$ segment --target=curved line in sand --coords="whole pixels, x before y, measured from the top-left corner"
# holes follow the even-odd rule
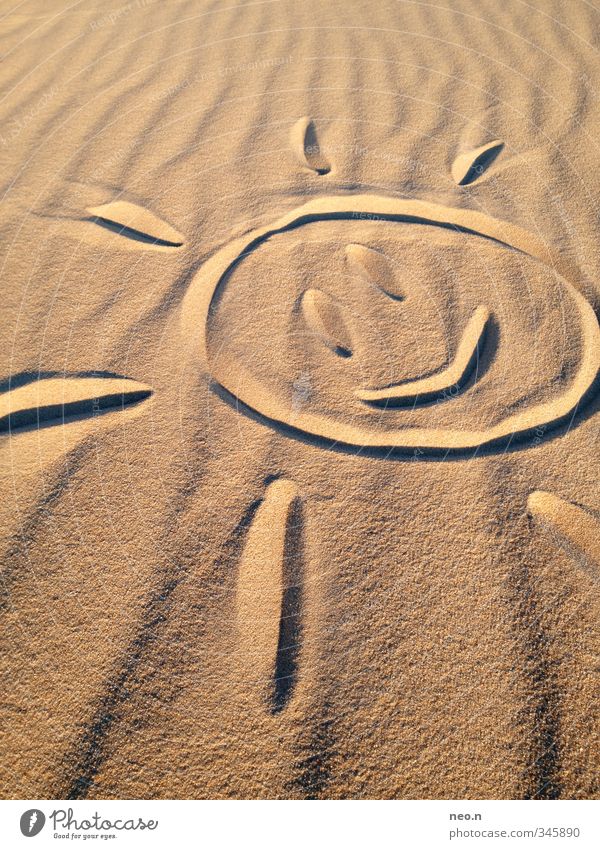
[[[329,294],[317,289],[307,289],[303,294],[301,301],[301,308],[307,325],[316,337],[320,339],[329,349],[340,356],[347,357],[351,356],[353,347],[350,335],[339,304]]]
[[[490,313],[486,306],[479,305],[465,328],[454,358],[446,368],[431,376],[375,390],[359,389],[354,394],[364,403],[383,403],[387,405],[403,405],[425,403],[440,397],[455,397],[456,391],[462,389],[472,373],[479,357]]]
[[[451,168],[451,174],[456,184],[461,186],[470,184],[475,182],[492,163],[502,150],[504,146],[503,142],[499,140],[493,140],[473,150],[460,154],[454,161]]]
[[[345,251],[348,263],[351,270],[358,273],[372,285],[378,288],[393,300],[404,300],[404,293],[395,281],[394,270],[386,256],[381,252],[356,243],[347,244]]]
[[[322,176],[328,174],[331,169],[331,165],[321,150],[314,122],[308,116],[304,116],[293,125],[290,131],[290,142],[300,164]]]
[[[88,208],[87,213],[92,217],[87,219],[113,230],[130,239],[146,243],[150,246],[173,248],[182,247],[184,240],[180,233],[163,220],[149,210],[126,201],[116,201],[102,205]]]
[[[0,433],[9,433],[19,428],[57,422],[58,425],[71,416],[91,416],[112,409],[117,410],[145,399],[153,393],[150,387],[127,378],[111,378],[53,377],[34,381],[4,393],[0,397]]]
[[[299,515],[301,501],[295,482],[285,479],[277,479],[269,485],[249,529],[239,565],[236,590],[236,617],[239,655],[247,678],[256,683],[270,704],[272,714],[282,710],[292,693],[295,681],[297,639],[294,634],[300,612],[296,603],[301,577],[294,568],[299,552],[292,550],[295,534],[301,531]]]
[[[537,520],[553,529],[563,538],[585,556],[586,560],[594,566],[595,576],[599,574],[596,570],[600,569],[600,522],[582,508],[549,492],[537,490],[531,493],[528,499],[528,512]]]
[[[213,298],[238,262],[270,237],[310,222],[335,219],[407,221],[454,227],[458,230],[485,237],[535,258],[560,275],[578,311],[582,333],[582,359],[571,385],[557,398],[509,416],[493,427],[477,430],[436,429],[416,427],[379,432],[374,428],[339,423],[328,417],[304,412],[296,413],[262,384],[237,360],[222,358],[212,373],[213,379],[240,402],[266,420],[330,443],[375,449],[409,451],[419,450],[432,453],[462,451],[488,446],[498,446],[543,427],[556,426],[573,416],[594,385],[600,369],[600,328],[592,306],[583,295],[578,268],[528,231],[473,210],[452,208],[420,200],[398,199],[374,195],[320,197],[290,211],[272,224],[246,234],[221,248],[199,269],[182,303],[182,329],[185,337],[195,341],[199,325],[201,354],[207,370],[211,371],[207,341],[207,325]]]

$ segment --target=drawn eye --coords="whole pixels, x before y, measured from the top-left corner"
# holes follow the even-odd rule
[[[352,344],[349,332],[342,308],[331,296],[319,290],[309,289],[304,292],[301,300],[303,315],[307,325],[314,334],[331,350],[343,357],[350,357],[352,353]]]
[[[382,253],[359,244],[348,244],[345,249],[350,269],[361,276],[370,283],[384,292],[392,299],[401,300],[406,296],[399,281],[397,272],[387,258]]]

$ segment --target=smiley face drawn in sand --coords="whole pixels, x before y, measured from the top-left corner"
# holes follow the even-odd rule
[[[448,453],[515,444],[537,429],[548,430],[573,416],[591,391],[600,369],[600,329],[593,309],[580,288],[578,271],[539,239],[519,227],[476,212],[413,200],[364,195],[315,199],[222,248],[198,272],[184,302],[183,319],[198,342],[205,367],[225,395],[267,422],[324,442],[328,447],[343,445],[402,452]],[[461,288],[460,266],[450,288],[442,274],[439,289],[419,294],[410,290],[410,267],[402,268],[403,258],[426,248],[425,262],[435,263],[435,250],[453,249],[460,255],[481,253],[480,291],[471,292],[469,305],[460,290],[446,302],[449,313],[461,313],[457,337],[449,343],[444,337],[443,309],[437,308],[438,332],[425,322],[420,334],[409,328],[406,318],[421,319],[425,307],[451,288]],[[341,285],[319,267],[317,255],[309,269],[294,265],[294,250],[304,257],[317,227],[329,232],[319,246],[340,244]],[[539,333],[552,332],[552,321],[558,331],[575,341],[576,351],[553,363],[544,363],[535,342]],[[236,286],[241,297],[255,299],[249,312],[257,321],[240,340],[228,335],[227,313],[236,310]],[[357,234],[370,237],[381,232],[390,250],[405,246],[391,263],[383,249],[356,238]],[[511,334],[531,356],[522,374],[510,348]],[[276,293],[265,293],[260,284],[260,260],[272,263],[263,279],[278,280]],[[271,356],[273,340],[280,340],[287,333],[289,357],[282,361]],[[427,345],[435,336],[446,349],[427,360]],[[388,332],[377,341],[378,320],[387,314]],[[379,357],[371,354],[365,335],[379,344]],[[537,318],[519,325],[519,314],[533,311]],[[285,250],[277,268],[273,255],[278,244]],[[377,302],[377,310],[369,317],[366,301]],[[363,290],[348,308],[344,306],[361,285]],[[555,303],[554,315],[544,314],[545,304]],[[260,326],[259,314],[267,314],[267,324]],[[531,342],[523,346],[523,336],[529,333]],[[314,340],[322,343],[316,357]],[[441,243],[427,247],[427,238]],[[441,275],[433,268],[430,278]]]
[[[424,453],[439,457],[482,449],[499,450],[572,419],[592,390],[600,367],[600,328],[581,284],[579,271],[544,242],[523,229],[478,212],[416,200],[347,194],[314,199],[222,247],[196,272],[180,307],[184,342],[189,342],[194,366],[240,413],[249,412],[287,438],[309,438],[328,449],[342,446],[412,455]],[[276,716],[290,703],[303,663],[305,589],[311,579],[304,574],[303,549],[305,491],[283,472],[269,480],[249,524],[236,575],[235,608],[240,674],[247,676],[263,707]],[[65,424],[66,417],[92,419],[101,427],[146,412],[153,388],[115,374],[78,373],[12,384],[3,397],[2,432]],[[118,238],[128,250],[177,251],[185,242],[180,232],[145,209],[125,201],[91,203],[76,225],[81,238]],[[533,520],[549,527],[593,562],[599,563],[597,521],[586,510],[546,491],[531,491],[526,507]],[[326,178],[332,168],[312,138],[314,128],[303,121],[301,137],[309,140],[307,162],[317,176]],[[496,142],[456,165],[455,183],[470,184],[483,158],[498,148]],[[229,321],[241,303],[252,320],[242,327]],[[461,274],[461,263],[471,263],[470,274]],[[560,340],[555,351],[543,341]]]
[[[346,446],[400,454],[427,453],[434,456],[527,444],[527,439],[572,419],[589,397],[600,369],[600,327],[576,267],[528,230],[477,211],[444,206],[432,202],[367,194],[317,197],[220,248],[196,271],[182,304],[183,339],[191,345],[213,387],[236,406],[290,436],[310,437],[328,448]],[[130,249],[170,252],[183,248],[185,239],[175,228],[142,206],[120,199],[88,205],[85,214],[67,215],[70,229],[87,241],[112,231]],[[332,168],[318,146],[313,122],[302,118],[292,129],[292,144],[303,167],[322,179]],[[457,186],[475,182],[504,147],[496,140],[457,157],[451,172]],[[242,310],[253,318],[241,328],[234,316]]]
[[[183,337],[192,343],[217,393],[231,402],[238,414],[247,413],[286,437],[307,438],[328,449],[351,445],[354,449],[437,459],[536,443],[562,422],[569,422],[593,391],[600,367],[600,330],[594,310],[584,293],[578,270],[541,240],[521,228],[478,212],[407,199],[365,195],[321,197],[290,211],[270,225],[252,231],[216,252],[197,272],[182,304]],[[273,715],[284,710],[292,698],[301,665],[303,577],[297,564],[304,528],[301,511],[305,496],[291,476],[268,482],[241,555],[235,591],[240,664]],[[532,489],[527,502],[528,515],[597,565],[597,521],[582,508],[548,492]],[[252,318],[243,326],[235,318],[241,314]]]

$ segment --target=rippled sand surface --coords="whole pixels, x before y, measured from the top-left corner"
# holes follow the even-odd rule
[[[600,363],[598,218],[600,105],[599,12],[587,2],[318,0],[259,2],[26,0],[0,9],[0,178],[2,185],[2,344],[0,348],[0,794],[5,798],[596,798],[600,797],[598,387]]]

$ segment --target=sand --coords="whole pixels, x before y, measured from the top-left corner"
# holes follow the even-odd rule
[[[0,677],[0,795],[4,798],[432,798],[575,799],[600,797],[598,382],[600,364],[598,211],[600,99],[599,14],[590,3],[381,0],[260,0],[256,2],[27,0],[0,9],[3,317],[0,380]]]

